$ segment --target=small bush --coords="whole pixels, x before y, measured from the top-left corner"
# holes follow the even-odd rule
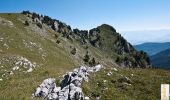
[[[27,21],[25,21],[24,25],[27,26],[29,26],[29,22]]]
[[[42,28],[42,24],[40,23],[36,23],[36,25],[40,28]]]
[[[59,44],[60,42],[60,40],[57,40],[56,43]]]
[[[53,23],[51,27],[54,31],[56,30],[55,23]]]
[[[120,63],[120,57],[117,57],[115,62],[118,63]]]
[[[75,55],[76,53],[76,48],[74,48],[71,50],[71,54]]]
[[[56,33],[55,36],[57,39],[59,37]]]
[[[84,60],[85,63],[89,62],[90,58],[87,52],[86,55],[85,55],[83,60]]]
[[[27,15],[28,14],[32,14],[28,11],[22,11],[21,14]]]
[[[95,58],[92,58],[90,62],[89,63],[90,66],[95,66],[96,65],[96,61]]]

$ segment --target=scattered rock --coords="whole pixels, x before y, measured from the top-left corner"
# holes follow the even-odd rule
[[[133,84],[124,83],[122,84],[131,86]]]
[[[108,82],[106,81],[108,80],[103,80],[104,83]]]
[[[30,68],[26,71],[28,72],[32,72],[33,70],[34,69]]]
[[[33,46],[37,46],[36,43],[31,42],[29,43]]]
[[[112,69],[117,72],[118,70],[115,68]]]
[[[2,77],[5,77],[6,74],[4,74],[6,73],[2,74]]]
[[[0,38],[0,42],[2,42],[4,38]]]
[[[51,91],[56,90],[55,87],[56,89],[55,79],[53,78],[47,78],[49,79],[45,79],[42,83],[36,90],[36,91],[33,95],[35,96],[46,97],[50,94],[54,92]]]
[[[94,100],[100,100],[100,97],[96,97],[96,99]]]
[[[12,68],[14,70],[18,70],[19,68],[20,67],[16,66]]]
[[[84,99],[86,100],[90,100],[90,98],[86,96],[85,97]]]
[[[125,77],[118,79],[118,82],[122,83],[126,83],[131,84],[132,82],[128,77]]]
[[[2,45],[7,48],[8,50],[9,48],[9,46],[5,43]]]
[[[17,61],[15,63],[16,66],[12,68],[14,69],[12,70],[17,70],[20,68],[18,66],[21,66],[25,68],[26,69],[28,70],[25,72],[31,72],[34,70],[32,69],[36,67],[36,63],[34,61],[33,63],[26,58],[22,57],[17,57]]]
[[[111,76],[113,73],[111,71],[107,73],[107,76]]]
[[[100,71],[103,66],[101,65],[97,65],[93,68],[94,72],[96,72]]]
[[[9,74],[12,75],[14,74],[11,70]]]
[[[14,26],[13,22],[1,17],[0,18],[0,24],[10,26],[8,27],[13,27]]]
[[[89,72],[95,72],[99,71],[102,67],[102,65],[98,65],[93,67],[88,67],[82,66],[79,68],[74,69],[73,72],[69,72],[64,75],[63,76],[63,80],[61,82],[60,87],[57,87],[54,78],[45,79],[39,87],[38,87],[33,95],[33,97],[43,97],[48,99],[49,100],[53,99],[62,100],[81,100],[86,99],[84,100],[89,100],[89,97],[85,97],[84,99],[84,95],[81,88],[81,83],[82,85],[83,80],[88,81]]]

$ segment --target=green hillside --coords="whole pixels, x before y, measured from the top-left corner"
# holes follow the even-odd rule
[[[28,100],[32,99],[32,94],[37,86],[45,79],[51,77],[56,78],[56,82],[59,83],[59,81],[62,77],[63,74],[77,67],[82,65],[93,66],[99,63],[105,67],[101,71],[91,75],[88,83],[85,82],[82,87],[85,94],[86,95],[93,99],[97,96],[101,96],[101,100],[106,100],[104,99],[113,100],[123,100],[126,98],[129,100],[136,100],[151,99],[156,100],[160,98],[160,83],[170,83],[170,79],[167,77],[170,76],[169,71],[159,70],[155,70],[148,68],[151,67],[149,56],[144,52],[138,51],[134,49],[132,45],[125,40],[112,26],[105,24],[99,26],[95,28],[88,31],[86,30],[73,29],[68,25],[60,21],[51,18],[47,16],[44,16],[26,11],[21,13],[10,13],[0,14],[0,100]],[[112,75],[108,76],[107,73],[111,71]],[[118,69],[118,71],[113,71],[114,68]],[[129,80],[123,79],[127,76]],[[42,98],[33,98],[36,99],[44,99]],[[106,83],[102,81],[106,79]],[[103,90],[103,86],[104,88],[109,88]]]

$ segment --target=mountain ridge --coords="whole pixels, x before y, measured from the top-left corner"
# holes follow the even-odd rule
[[[153,42],[150,42],[141,44],[137,45],[134,45],[134,47],[138,50],[142,50],[148,53],[148,55],[152,56],[153,55],[159,52],[170,48],[170,42],[159,43]]]
[[[0,94],[3,94],[0,97],[1,100],[12,99],[22,99],[30,100],[31,95],[43,80],[50,78],[56,78],[55,82],[56,86],[60,86],[60,81],[65,73],[69,72],[73,69],[79,66],[87,66],[91,68],[96,65],[100,64],[104,67],[98,72],[89,74],[89,82],[84,82],[81,87],[84,94],[92,100],[98,98],[111,100],[118,99],[122,100],[126,98],[130,100],[135,99],[155,99],[159,98],[160,88],[160,84],[163,80],[168,83],[169,81],[168,77],[164,77],[164,75],[170,76],[169,71],[151,69],[150,60],[145,52],[135,50],[135,48],[115,30],[112,26],[104,24],[90,30],[85,30],[73,29],[68,25],[60,21],[51,18],[47,16],[46,17],[39,15],[35,13],[29,13],[26,11],[21,14],[17,13],[18,14],[0,14],[0,84]],[[143,92],[147,92],[150,96],[146,96]],[[154,78],[158,76],[157,73],[161,79]],[[35,98],[33,99],[38,100],[42,98]]]
[[[80,43],[85,46],[88,41],[92,46],[97,47],[103,51],[109,53],[111,53],[116,56],[117,54],[121,56],[123,55],[126,57],[122,58],[120,57],[114,58],[116,62],[124,66],[128,66],[130,67],[134,66],[143,67],[150,66],[150,61],[146,54],[144,52],[140,52],[136,51],[130,43],[129,43],[118,33],[116,31],[112,26],[105,24],[103,24],[97,27],[90,30],[88,34],[88,30],[85,30],[73,29],[68,25],[58,20],[54,19],[51,18],[47,16],[43,16],[35,13],[31,13],[28,11],[23,11],[22,14],[29,16],[33,15],[32,16],[32,19],[38,22],[38,24],[41,22],[48,25],[50,27],[55,31],[61,33],[63,37],[64,37],[70,40],[75,40],[73,39],[80,41]],[[138,55],[144,56],[143,57],[142,59],[137,59],[139,58]],[[130,59],[128,55],[132,55]],[[109,56],[111,55],[109,54],[108,54]],[[141,60],[144,59],[143,61]],[[109,39],[110,37],[110,41]],[[114,53],[113,51],[114,49]],[[115,49],[116,48],[118,49]],[[144,61],[145,60],[147,61]]]
[[[170,62],[169,58],[170,60],[170,49],[165,49],[167,50],[164,50],[152,56],[151,55],[151,60],[153,64],[153,66],[157,67],[155,68],[169,69],[170,69],[170,65],[169,67],[170,63],[168,62]]]

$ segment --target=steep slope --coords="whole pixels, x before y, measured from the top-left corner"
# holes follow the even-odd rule
[[[44,25],[42,30],[33,23],[29,23],[29,27],[24,25],[25,20],[29,20],[32,21],[30,19],[21,14],[0,14],[0,39],[1,37],[0,44],[0,79],[1,79],[0,86],[0,98],[1,100],[18,99],[30,99],[30,93],[32,93],[34,89],[34,88],[39,82],[45,78],[49,77],[56,77],[68,70],[72,69],[75,65],[75,64],[78,65],[72,58],[70,53],[66,51],[65,47],[64,46],[55,44],[56,40],[52,30],[51,32],[53,33],[48,32],[49,28]],[[65,44],[69,44],[69,42],[65,41],[61,41],[61,43]],[[31,67],[33,71],[31,73]],[[11,96],[8,95],[11,94]]]
[[[116,63],[122,66],[129,67],[140,67],[144,68],[145,67],[149,67],[150,65],[150,60],[146,53],[141,51],[140,52],[134,49],[132,45],[129,43],[118,33],[116,31],[112,26],[105,24],[102,25],[89,31],[89,40],[92,45],[99,48],[107,57],[111,57]]]
[[[133,46],[138,50],[142,50],[146,52],[147,54],[151,56],[155,55],[155,54],[170,48],[170,42],[167,42],[163,43],[146,43],[138,45]]]
[[[47,78],[52,77],[56,78],[56,83],[59,83],[62,75],[68,71],[72,70],[72,69],[81,65],[89,66],[93,66],[100,63],[104,66],[103,72],[98,72],[90,77],[90,82],[94,82],[97,87],[97,81],[101,80],[105,77],[108,78],[106,72],[111,71],[116,68],[121,72],[116,72],[120,77],[115,76],[113,74],[112,78],[121,78],[124,76],[132,74],[129,68],[146,68],[150,67],[150,62],[148,56],[143,52],[139,52],[133,48],[133,46],[126,41],[112,26],[105,24],[99,26],[89,31],[85,30],[73,29],[68,25],[60,21],[51,18],[47,16],[43,16],[35,13],[31,13],[25,10],[22,14],[17,13],[9,14],[0,14],[0,75],[0,99],[2,100],[11,99],[15,100],[22,99],[30,100],[31,96],[35,89],[43,80]],[[147,72],[146,74],[145,69],[139,69],[141,74],[134,78],[138,81],[140,81],[140,77],[143,77],[142,81],[149,83],[149,78],[154,78],[154,76],[147,78],[148,80],[145,80],[146,77],[142,75],[144,74],[151,75],[152,70]],[[86,95],[93,99],[97,95],[92,92],[94,88],[92,84],[87,86],[83,86]],[[170,75],[165,71],[160,71],[164,73],[160,77],[166,80],[165,74]],[[140,88],[136,88],[132,85],[131,89],[135,88],[136,91],[141,91]],[[111,88],[112,89],[111,93],[115,93],[119,90]],[[156,86],[160,83],[162,79],[158,79]],[[133,96],[128,98],[134,99]],[[154,93],[156,91],[149,90]],[[125,94],[120,94],[121,97]],[[156,71],[152,73],[158,73]],[[144,82],[144,86],[148,86],[145,84]],[[108,96],[111,95],[106,93]],[[105,95],[100,95],[103,97]]]
[[[162,51],[152,56],[151,55],[151,59],[153,66],[155,66],[157,68],[161,68],[170,69],[170,49],[168,49],[163,51]]]

